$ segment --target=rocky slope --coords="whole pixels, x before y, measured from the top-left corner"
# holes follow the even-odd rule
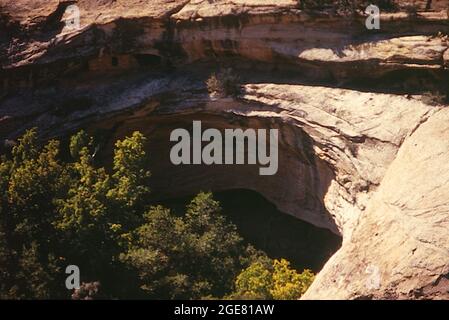
[[[396,158],[389,167],[381,184],[362,215],[350,241],[329,261],[304,298],[396,298],[409,299],[420,298],[449,299],[448,235],[449,226],[446,187],[449,180],[447,159],[448,141],[447,136],[449,131],[448,120],[449,115],[448,110],[441,110],[434,115],[406,140],[399,151]],[[374,266],[379,273],[378,287],[370,285],[370,266]]]
[[[112,141],[138,129],[149,135],[155,197],[184,196],[200,189],[223,190],[234,188],[252,189],[262,194],[284,212],[343,236],[343,246],[328,262],[304,298],[313,299],[351,298],[449,298],[449,214],[447,210],[448,155],[449,115],[443,104],[420,97],[424,91],[448,91],[448,39],[441,32],[448,32],[446,11],[423,12],[416,18],[402,13],[382,14],[381,31],[366,31],[363,18],[337,17],[328,12],[300,11],[295,1],[235,0],[204,1],[200,0],[111,1],[107,0],[51,1],[20,0],[13,3],[2,1],[0,7],[1,98],[0,103],[0,138],[8,144],[27,128],[38,125],[43,137],[64,136],[82,127],[104,136],[101,152],[103,159],[108,158]],[[205,126],[219,128],[278,128],[280,132],[279,173],[271,177],[260,177],[253,166],[224,167],[174,167],[169,160],[169,133],[174,128],[191,126],[192,120],[201,120]],[[203,82],[213,70],[222,65],[230,65],[241,74],[244,91],[235,99],[211,99]],[[65,8],[75,2],[81,10],[81,30],[64,29]]]

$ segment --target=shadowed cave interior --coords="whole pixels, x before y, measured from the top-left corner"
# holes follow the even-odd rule
[[[271,203],[260,194],[254,191],[246,189],[234,189],[214,193],[214,198],[220,202],[224,214],[237,228],[244,241],[265,252],[271,258],[284,258],[290,261],[293,267],[298,270],[309,269],[318,273],[330,257],[340,248],[342,239],[329,230],[317,227],[280,211]],[[181,214],[193,196],[174,198],[162,201],[162,204]]]
[[[191,115],[137,118],[120,122],[116,120],[102,123],[103,128],[114,128],[113,133],[105,150],[113,150],[112,142],[129,135],[136,130],[143,132],[148,139],[148,151],[150,164],[152,197],[154,204],[161,204],[181,214],[185,211],[185,206],[199,191],[212,191],[215,199],[219,201],[225,214],[231,222],[235,224],[244,241],[265,252],[271,258],[286,258],[298,271],[306,268],[316,272],[320,271],[329,258],[340,248],[342,239],[323,204],[322,199],[333,173],[315,157],[308,138],[300,129],[284,124],[266,123],[257,119],[243,119],[233,122],[221,115],[201,114]],[[175,143],[170,141],[170,133],[176,128],[191,129],[192,121],[197,119],[202,120],[204,128],[268,128],[277,127],[281,129],[279,145],[279,173],[273,176],[259,176],[258,166],[251,165],[225,166],[189,165],[174,166],[169,157],[171,148]],[[308,217],[317,217],[320,227],[289,214],[287,210],[308,212]],[[112,154],[103,153],[104,159],[112,159]]]

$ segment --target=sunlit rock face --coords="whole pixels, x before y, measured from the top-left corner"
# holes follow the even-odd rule
[[[239,58],[257,62],[267,62],[281,66],[286,64],[300,67],[299,72],[306,77],[343,83],[380,79],[393,72],[401,74],[405,72],[423,73],[434,82],[446,78],[441,68],[447,61],[447,38],[435,36],[438,32],[447,28],[445,12],[435,12],[422,15],[413,20],[402,14],[385,14],[382,18],[382,32],[367,32],[364,18],[336,17],[327,12],[309,12],[299,10],[295,0],[275,1],[210,1],[166,0],[149,1],[75,0],[80,12],[80,29],[68,28],[65,23],[70,17],[64,11],[72,2],[22,0],[4,4],[0,16],[0,62],[3,68],[1,76],[3,90],[10,92],[19,87],[33,87],[76,71],[97,72],[138,68],[141,64],[143,55],[160,56],[165,61],[176,65],[211,59]],[[432,87],[431,82],[408,79],[401,85],[410,88]]]
[[[352,238],[327,264],[318,277],[317,281],[306,294],[305,298],[338,298],[343,299],[366,298],[414,299],[418,298],[449,299],[449,270],[447,261],[449,224],[447,204],[446,185],[449,178],[447,157],[449,112],[442,110],[432,117],[404,142],[396,158],[389,167],[380,186],[363,213],[363,217],[355,228]]]
[[[27,128],[38,126],[43,137],[65,137],[82,127],[102,137],[99,158],[111,159],[112,142],[140,129],[148,138],[154,197],[160,199],[189,195],[201,190],[247,189],[257,191],[283,212],[343,237],[342,247],[329,259],[304,299],[361,298],[449,298],[447,182],[448,114],[443,103],[429,103],[418,95],[426,91],[447,90],[448,40],[437,33],[448,28],[446,11],[425,12],[413,20],[403,14],[382,14],[381,32],[368,32],[364,27],[364,18],[340,18],[326,12],[306,12],[298,9],[295,1],[256,0],[252,1],[145,1],[79,0],[81,29],[71,30],[64,28],[65,8],[73,2],[19,0],[2,4],[0,16],[0,137],[2,141],[12,142]],[[205,128],[279,129],[279,170],[275,176],[260,176],[257,165],[222,166],[193,165],[176,167],[170,161],[170,132],[177,128],[191,128],[193,120],[201,120]],[[242,93],[236,98],[210,98],[203,82],[220,65],[233,66],[243,81]]]

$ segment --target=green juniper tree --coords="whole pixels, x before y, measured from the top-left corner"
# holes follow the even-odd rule
[[[195,299],[210,295],[221,296],[232,288],[232,281],[242,266],[240,256],[244,250],[241,238],[236,231],[235,226],[227,222],[221,212],[220,206],[212,197],[211,193],[199,193],[188,206],[186,215],[181,217],[174,216],[169,210],[159,206],[152,208],[145,216],[147,222],[137,229],[134,235],[135,241],[126,254],[122,255],[122,259],[139,274],[141,281],[141,287],[152,297],[179,299]]]
[[[91,298],[97,296],[109,298],[184,298],[221,297],[232,292],[236,276],[256,260],[264,259],[265,255],[244,244],[234,225],[226,220],[217,201],[208,193],[200,193],[188,205],[184,214],[180,215],[160,206],[150,207],[150,174],[144,136],[138,131],[115,144],[112,170],[94,164],[94,140],[81,130],[70,139],[69,149],[72,160],[64,162],[60,154],[58,141],[52,140],[40,147],[36,129],[26,131],[12,150],[11,155],[0,157],[0,299]],[[65,289],[65,267],[76,264],[80,269],[83,288],[74,292]],[[296,292],[297,286],[285,289],[297,275],[283,265],[283,276],[278,279],[277,292],[280,297]]]

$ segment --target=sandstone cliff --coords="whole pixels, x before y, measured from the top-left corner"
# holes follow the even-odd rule
[[[412,17],[404,13],[383,13],[380,31],[366,31],[363,17],[341,17],[325,11],[300,11],[296,1],[252,0],[152,0],[5,1],[0,1],[0,137],[2,141],[13,140],[27,128],[38,125],[44,137],[64,136],[82,127],[102,132],[105,137],[103,153],[107,154],[113,140],[138,129],[150,137],[155,196],[180,196],[202,189],[220,190],[242,188],[258,191],[284,212],[343,236],[343,246],[327,263],[304,298],[308,299],[417,298],[449,298],[449,213],[447,204],[449,116],[445,103],[422,98],[425,92],[447,94],[449,77],[447,67],[449,63],[446,13],[443,1],[436,1],[435,10]],[[260,177],[254,168],[241,165],[230,174],[225,167],[174,168],[168,160],[168,137],[171,129],[188,124],[193,120],[201,120],[210,127],[276,128],[280,130],[279,173],[272,177]],[[212,71],[223,65],[231,66],[242,75],[243,93],[235,99],[211,99],[203,83]],[[81,9],[81,29],[71,30],[64,28],[65,8],[74,3]]]

